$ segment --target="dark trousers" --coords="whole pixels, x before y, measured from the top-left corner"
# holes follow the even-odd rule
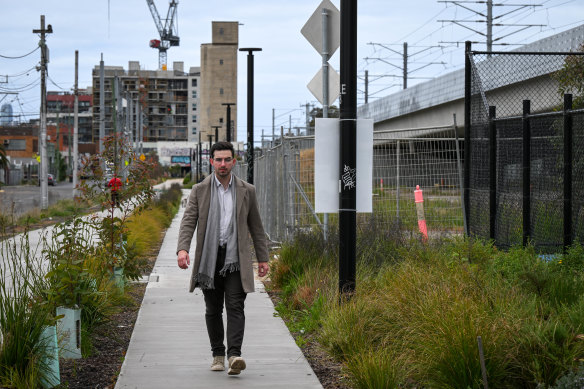
[[[219,248],[217,256],[217,262],[214,280],[215,289],[203,290],[206,307],[205,319],[213,356],[222,356],[226,355],[224,341],[223,309],[224,303],[227,313],[227,356],[241,356],[241,350],[244,334],[245,323],[244,304],[246,296],[241,283],[240,272],[227,273],[225,277],[218,275],[224,264],[226,252],[224,248]]]

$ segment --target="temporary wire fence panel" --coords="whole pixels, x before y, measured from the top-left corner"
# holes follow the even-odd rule
[[[584,236],[582,195],[584,190],[583,164],[584,150],[584,127],[582,106],[574,106],[564,111],[565,96],[559,92],[558,72],[570,58],[584,62],[584,53],[497,53],[469,52],[471,79],[466,81],[471,93],[465,107],[470,110],[470,158],[467,167],[470,171],[469,192],[469,230],[472,235],[494,240],[498,246],[503,247],[531,243],[541,252],[556,252],[566,245],[567,240],[582,240]],[[565,161],[565,137],[569,130],[573,135],[571,161]],[[568,206],[572,223],[571,230],[565,223]],[[564,126],[567,115],[573,120],[569,129]],[[489,141],[496,145],[493,154],[489,154]],[[572,188],[572,196],[566,197],[565,186]],[[568,162],[572,163],[571,173],[567,173]],[[575,101],[582,101],[582,96],[575,96]],[[489,207],[494,198],[495,206]],[[491,155],[495,155],[492,165]],[[494,175],[495,181],[489,180]]]
[[[359,225],[368,224],[374,217],[376,225],[390,229],[398,227],[415,233],[418,227],[414,193],[417,184],[423,189],[425,213],[430,236],[463,232],[463,218],[461,204],[461,186],[462,164],[460,160],[462,145],[457,149],[454,126],[432,128],[400,130],[394,133],[375,133],[373,151],[373,214],[359,214],[357,220]],[[281,241],[292,238],[297,230],[323,231],[325,215],[314,213],[314,136],[303,137],[287,137],[275,147],[263,150],[254,163],[254,178],[260,210],[265,229],[272,240]],[[329,214],[327,228],[334,230],[338,225],[337,214]]]

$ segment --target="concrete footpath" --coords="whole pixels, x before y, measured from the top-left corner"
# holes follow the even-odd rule
[[[135,388],[139,389],[156,388],[216,388],[323,388],[281,319],[274,316],[274,307],[261,282],[256,279],[256,292],[249,294],[246,299],[246,326],[242,354],[247,364],[247,369],[237,376],[228,376],[227,371],[217,372],[209,370],[212,358],[204,317],[204,302],[201,290],[197,288],[193,294],[188,292],[192,263],[188,270],[178,268],[175,253],[180,223],[184,210],[182,206],[166,234],[147,287],[134,329],[129,347],[115,388]],[[192,260],[194,250],[194,241],[190,256]],[[183,190],[183,197],[190,191]]]

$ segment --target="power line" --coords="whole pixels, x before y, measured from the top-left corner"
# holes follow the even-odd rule
[[[40,47],[38,45],[35,49],[28,53],[24,55],[20,56],[8,56],[0,55],[1,58],[10,59],[18,59],[23,58],[32,54],[38,50],[39,50]]]

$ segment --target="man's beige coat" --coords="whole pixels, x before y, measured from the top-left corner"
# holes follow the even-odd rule
[[[239,179],[233,174],[233,186],[236,192],[237,241],[241,280],[243,288],[246,293],[254,292],[254,279],[249,236],[252,238],[258,261],[267,263],[268,255],[267,242],[259,212],[256,196],[255,187]],[[210,205],[211,186],[214,182],[214,174],[211,174],[203,181],[192,188],[180,228],[177,249],[177,254],[181,249],[189,252],[194,231],[197,229],[195,254],[190,284],[190,293],[195,290],[194,278],[198,271],[200,264]]]

